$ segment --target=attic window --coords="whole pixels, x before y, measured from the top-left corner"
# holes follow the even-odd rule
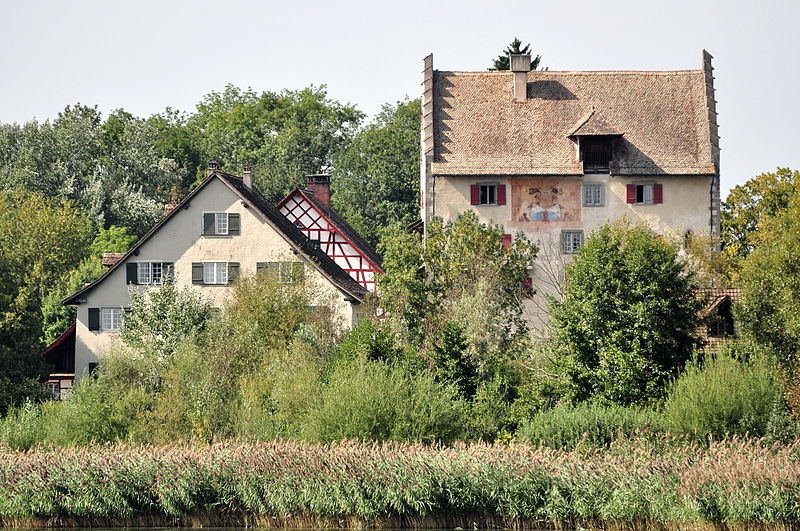
[[[581,158],[583,162],[585,173],[596,172],[608,172],[610,169],[610,162],[612,158],[612,144],[610,136],[585,136],[580,138]]]

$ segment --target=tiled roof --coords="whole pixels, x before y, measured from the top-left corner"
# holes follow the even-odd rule
[[[99,284],[130,257],[184,206],[189,204],[192,198],[199,193],[213,178],[218,178],[229,186],[244,200],[259,210],[276,230],[285,237],[295,250],[306,257],[310,263],[340,290],[352,297],[357,301],[363,301],[367,291],[322,251],[311,244],[304,234],[287,219],[257,191],[244,185],[241,177],[226,173],[219,170],[215,170],[208,178],[184,198],[179,205],[153,226],[149,232],[136,242],[126,254],[103,274],[91,283],[63,300],[62,304],[69,305],[78,304],[83,296]]]
[[[581,126],[581,119],[595,110],[594,116],[602,116],[602,127],[610,128],[622,134],[617,151],[618,175],[712,175],[717,173],[712,147],[705,74],[703,70],[678,71],[532,71],[528,73],[527,100],[515,103],[513,96],[513,72],[464,72],[434,71],[433,76],[433,112],[434,148],[433,173],[443,175],[581,175],[583,171],[573,141],[567,136]],[[595,129],[590,118],[586,126]]]

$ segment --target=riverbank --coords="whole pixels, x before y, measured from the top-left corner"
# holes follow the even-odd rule
[[[258,443],[228,442],[206,446],[139,447],[111,446],[92,448],[37,450],[25,453],[0,450],[0,523],[5,527],[163,527],[424,528],[495,528],[538,529],[554,528],[661,529],[800,529],[800,466],[797,446],[767,446],[752,440],[736,439],[709,445],[645,441],[622,441],[605,450],[562,451],[523,445],[504,446],[472,445],[441,447],[402,444],[342,443],[315,445],[293,442]]]

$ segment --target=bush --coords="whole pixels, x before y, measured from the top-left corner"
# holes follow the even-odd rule
[[[0,445],[19,450],[26,450],[36,445],[43,438],[43,420],[40,405],[28,401],[16,408],[10,408],[5,417],[0,419]]]
[[[747,360],[738,358],[733,348],[728,347],[715,356],[704,360],[695,359],[687,367],[686,371],[671,386],[664,408],[665,421],[670,431],[722,438],[726,433],[737,434],[748,434],[759,437],[766,435],[776,404],[780,399],[774,363],[765,355],[760,353]]]
[[[660,415],[656,411],[634,407],[625,407],[613,404],[609,405],[591,402],[586,402],[573,406],[563,404],[535,416],[517,432],[517,437],[533,444],[539,443],[554,448],[572,448],[584,441],[594,446],[606,446],[621,436],[630,437],[640,433],[655,433],[663,430],[663,424]]]
[[[463,427],[466,423],[467,404],[461,399],[455,385],[437,383],[429,371],[413,371],[404,365],[359,359],[336,367],[322,391],[318,406],[310,410],[304,429],[305,438],[312,441],[330,441],[353,438],[377,440],[414,441],[430,442],[434,441],[451,442],[463,435]]]

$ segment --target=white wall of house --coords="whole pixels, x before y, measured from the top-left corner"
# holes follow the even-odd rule
[[[214,306],[221,308],[233,289],[232,285],[195,285],[191,283],[193,262],[213,261],[218,262],[239,262],[241,275],[255,274],[257,262],[280,261],[304,261],[303,257],[294,254],[290,245],[278,232],[271,227],[261,213],[249,207],[225,184],[218,179],[214,179],[192,199],[187,208],[179,211],[138,249],[138,255],[129,257],[128,262],[153,261],[174,263],[176,280],[179,285],[188,285],[209,298]],[[86,295],[84,302],[77,307],[75,366],[76,381],[86,374],[90,363],[97,361],[116,338],[119,333],[111,331],[90,331],[88,325],[88,308],[117,307],[130,307],[129,289],[148,289],[147,286],[130,286],[126,284],[126,267],[123,263]],[[331,304],[335,312],[335,317],[342,327],[352,327],[357,320],[357,306],[344,300],[345,296],[316,269],[308,263],[305,268],[305,281],[310,284],[317,299],[314,304]],[[225,236],[202,236],[202,217],[203,212],[221,212],[240,214],[240,234]]]

